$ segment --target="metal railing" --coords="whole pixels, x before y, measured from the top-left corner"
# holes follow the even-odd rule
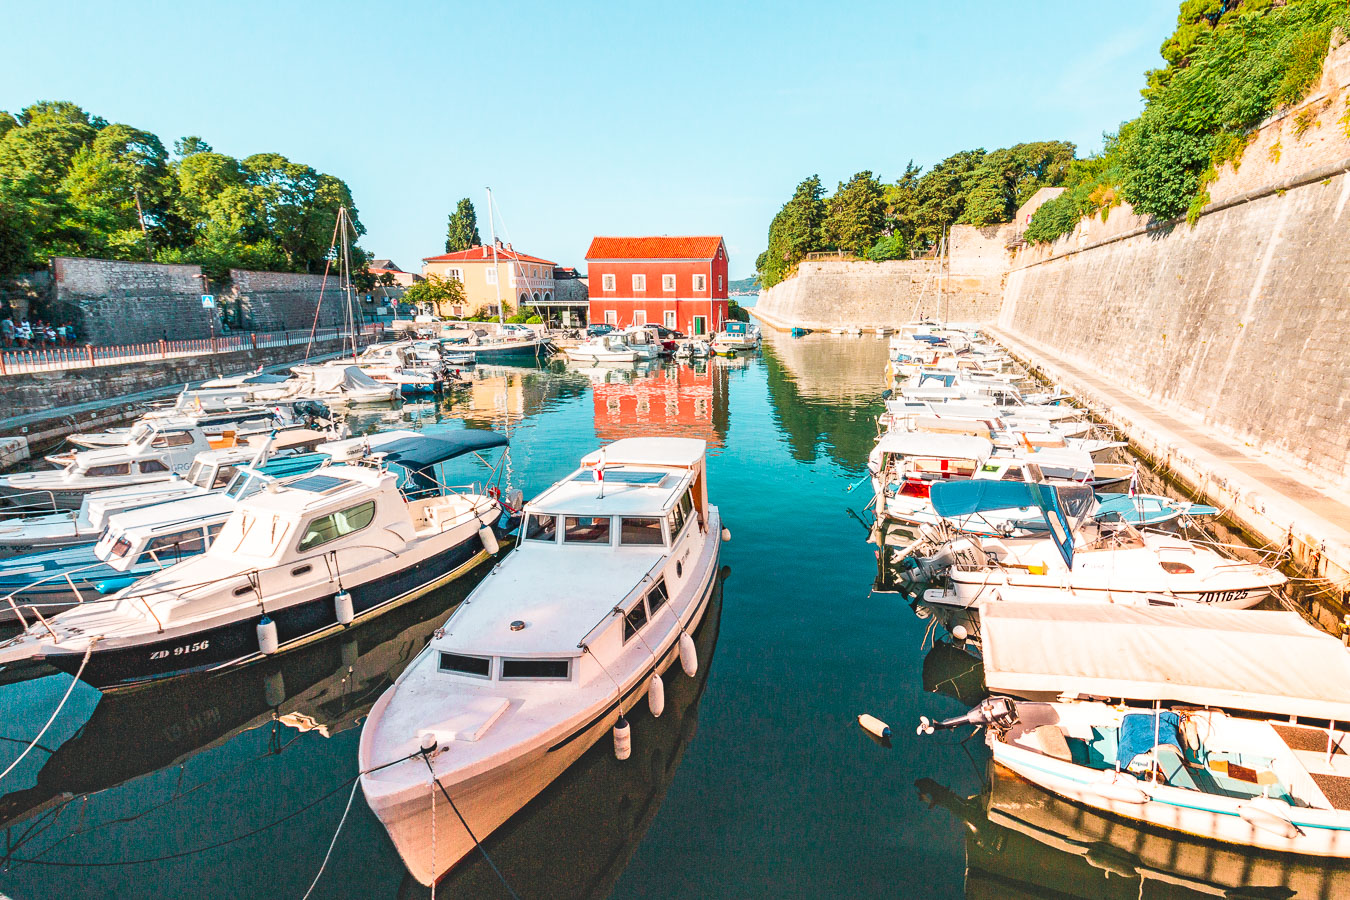
[[[309,330],[278,332],[244,332],[221,336],[183,340],[167,340],[121,345],[93,345],[7,350],[0,352],[0,375],[75,369],[172,358],[192,357],[208,354],[225,353],[274,347],[304,345],[311,341]],[[350,335],[346,329],[332,327],[317,329],[312,338],[315,343],[345,339]],[[380,322],[361,326],[357,333],[362,341],[379,336],[384,328]]]

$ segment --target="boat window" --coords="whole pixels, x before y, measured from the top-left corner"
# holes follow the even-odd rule
[[[297,546],[298,551],[308,550],[357,531],[369,525],[373,519],[375,511],[375,501],[368,501],[351,508],[316,518],[309,523]]]
[[[577,543],[608,544],[610,540],[610,521],[609,517],[567,516],[565,520],[564,543]]]
[[[124,463],[90,467],[86,470],[85,475],[92,478],[117,476],[130,474],[130,463]]]
[[[653,545],[660,546],[664,544],[661,525],[661,519],[657,517],[625,517],[621,519],[620,543],[624,545]]]
[[[227,485],[234,475],[238,470],[237,466],[223,466],[218,471],[212,485],[212,489],[218,489]]]
[[[156,459],[142,461],[138,464],[139,470],[142,474],[156,473],[170,471],[169,467],[161,461]]]
[[[668,591],[663,578],[659,578],[648,593],[647,598],[648,603],[651,614],[654,615],[668,601]]]
[[[1018,466],[1009,466],[1002,476],[1001,480],[1008,481],[1023,481],[1022,467]]]
[[[528,540],[546,542],[552,542],[556,540],[557,517],[553,515],[531,514],[527,522],[525,538]]]
[[[122,558],[131,548],[133,544],[124,536],[118,539],[112,548],[111,555],[115,558]]]
[[[199,529],[192,529],[181,532],[156,537],[147,545],[147,550],[158,552],[171,549],[181,553],[199,553],[204,549],[203,532]]]
[[[196,486],[206,486],[200,479],[203,477],[203,472],[204,464],[199,460],[194,460],[186,476],[186,480],[190,483]]]
[[[441,671],[463,674],[486,678],[490,675],[491,657],[468,656],[445,652],[441,652],[439,666]]]
[[[570,659],[503,659],[500,676],[501,680],[522,679],[534,679],[565,680],[570,678]]]
[[[209,526],[207,529],[208,542],[214,540],[220,533],[224,527],[224,523],[222,522]]]
[[[692,518],[693,507],[692,492],[686,491],[680,500],[679,506],[686,519]]]
[[[674,541],[680,533],[683,527],[686,518],[678,502],[667,515],[672,542]]]
[[[647,622],[646,606],[641,602],[637,602],[625,615],[623,634],[624,643],[630,640]]]
[[[186,432],[172,432],[158,435],[150,445],[157,448],[183,446],[189,445],[193,443],[192,435]]]
[[[612,467],[605,467],[605,481],[614,484],[625,484],[659,486],[666,477],[668,473],[660,472],[633,470],[623,470]],[[585,469],[574,476],[572,480],[582,482],[595,480],[591,469]]]

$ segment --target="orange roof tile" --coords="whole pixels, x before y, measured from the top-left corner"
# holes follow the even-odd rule
[[[609,237],[598,236],[593,238],[586,255],[587,260],[630,259],[713,259],[723,239],[719,236],[673,236]]]
[[[493,257],[492,247],[488,245],[480,245],[460,251],[443,254],[422,259],[424,263],[440,262],[469,261],[477,262],[490,261]],[[496,251],[497,260],[510,260],[554,266],[555,262],[521,253],[504,247],[498,247]]]

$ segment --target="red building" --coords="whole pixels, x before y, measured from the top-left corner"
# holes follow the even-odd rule
[[[721,236],[659,237],[594,237],[587,254],[589,297],[589,321],[624,327],[649,323],[661,324],[689,335],[710,334],[719,330],[728,313],[728,258]]]
[[[724,447],[729,425],[727,367],[710,361],[705,367],[683,365],[659,368],[649,373],[635,373],[631,382],[622,381],[621,370],[605,367],[593,377],[592,391],[596,437],[605,442],[635,435],[701,438],[713,447]]]

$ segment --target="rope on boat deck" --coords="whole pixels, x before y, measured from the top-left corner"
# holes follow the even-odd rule
[[[50,717],[35,737],[19,755],[0,775],[0,780],[4,779],[27,755],[40,741],[57,717],[67,701],[92,655],[94,647],[98,640],[97,636],[90,641],[80,665],[65,693]]]
[[[350,811],[356,793],[360,785],[360,776],[353,780],[352,790],[343,813],[320,867],[308,889],[301,900],[308,900],[314,889],[317,885],[325,869],[337,840],[341,832]]]
[[[460,812],[445,787],[436,776],[428,754],[422,753],[422,757],[429,770],[432,779],[443,795],[479,851],[492,870],[497,876],[508,893],[514,900],[522,900],[511,886],[500,870],[493,861]],[[433,882],[436,877],[433,872]]]

